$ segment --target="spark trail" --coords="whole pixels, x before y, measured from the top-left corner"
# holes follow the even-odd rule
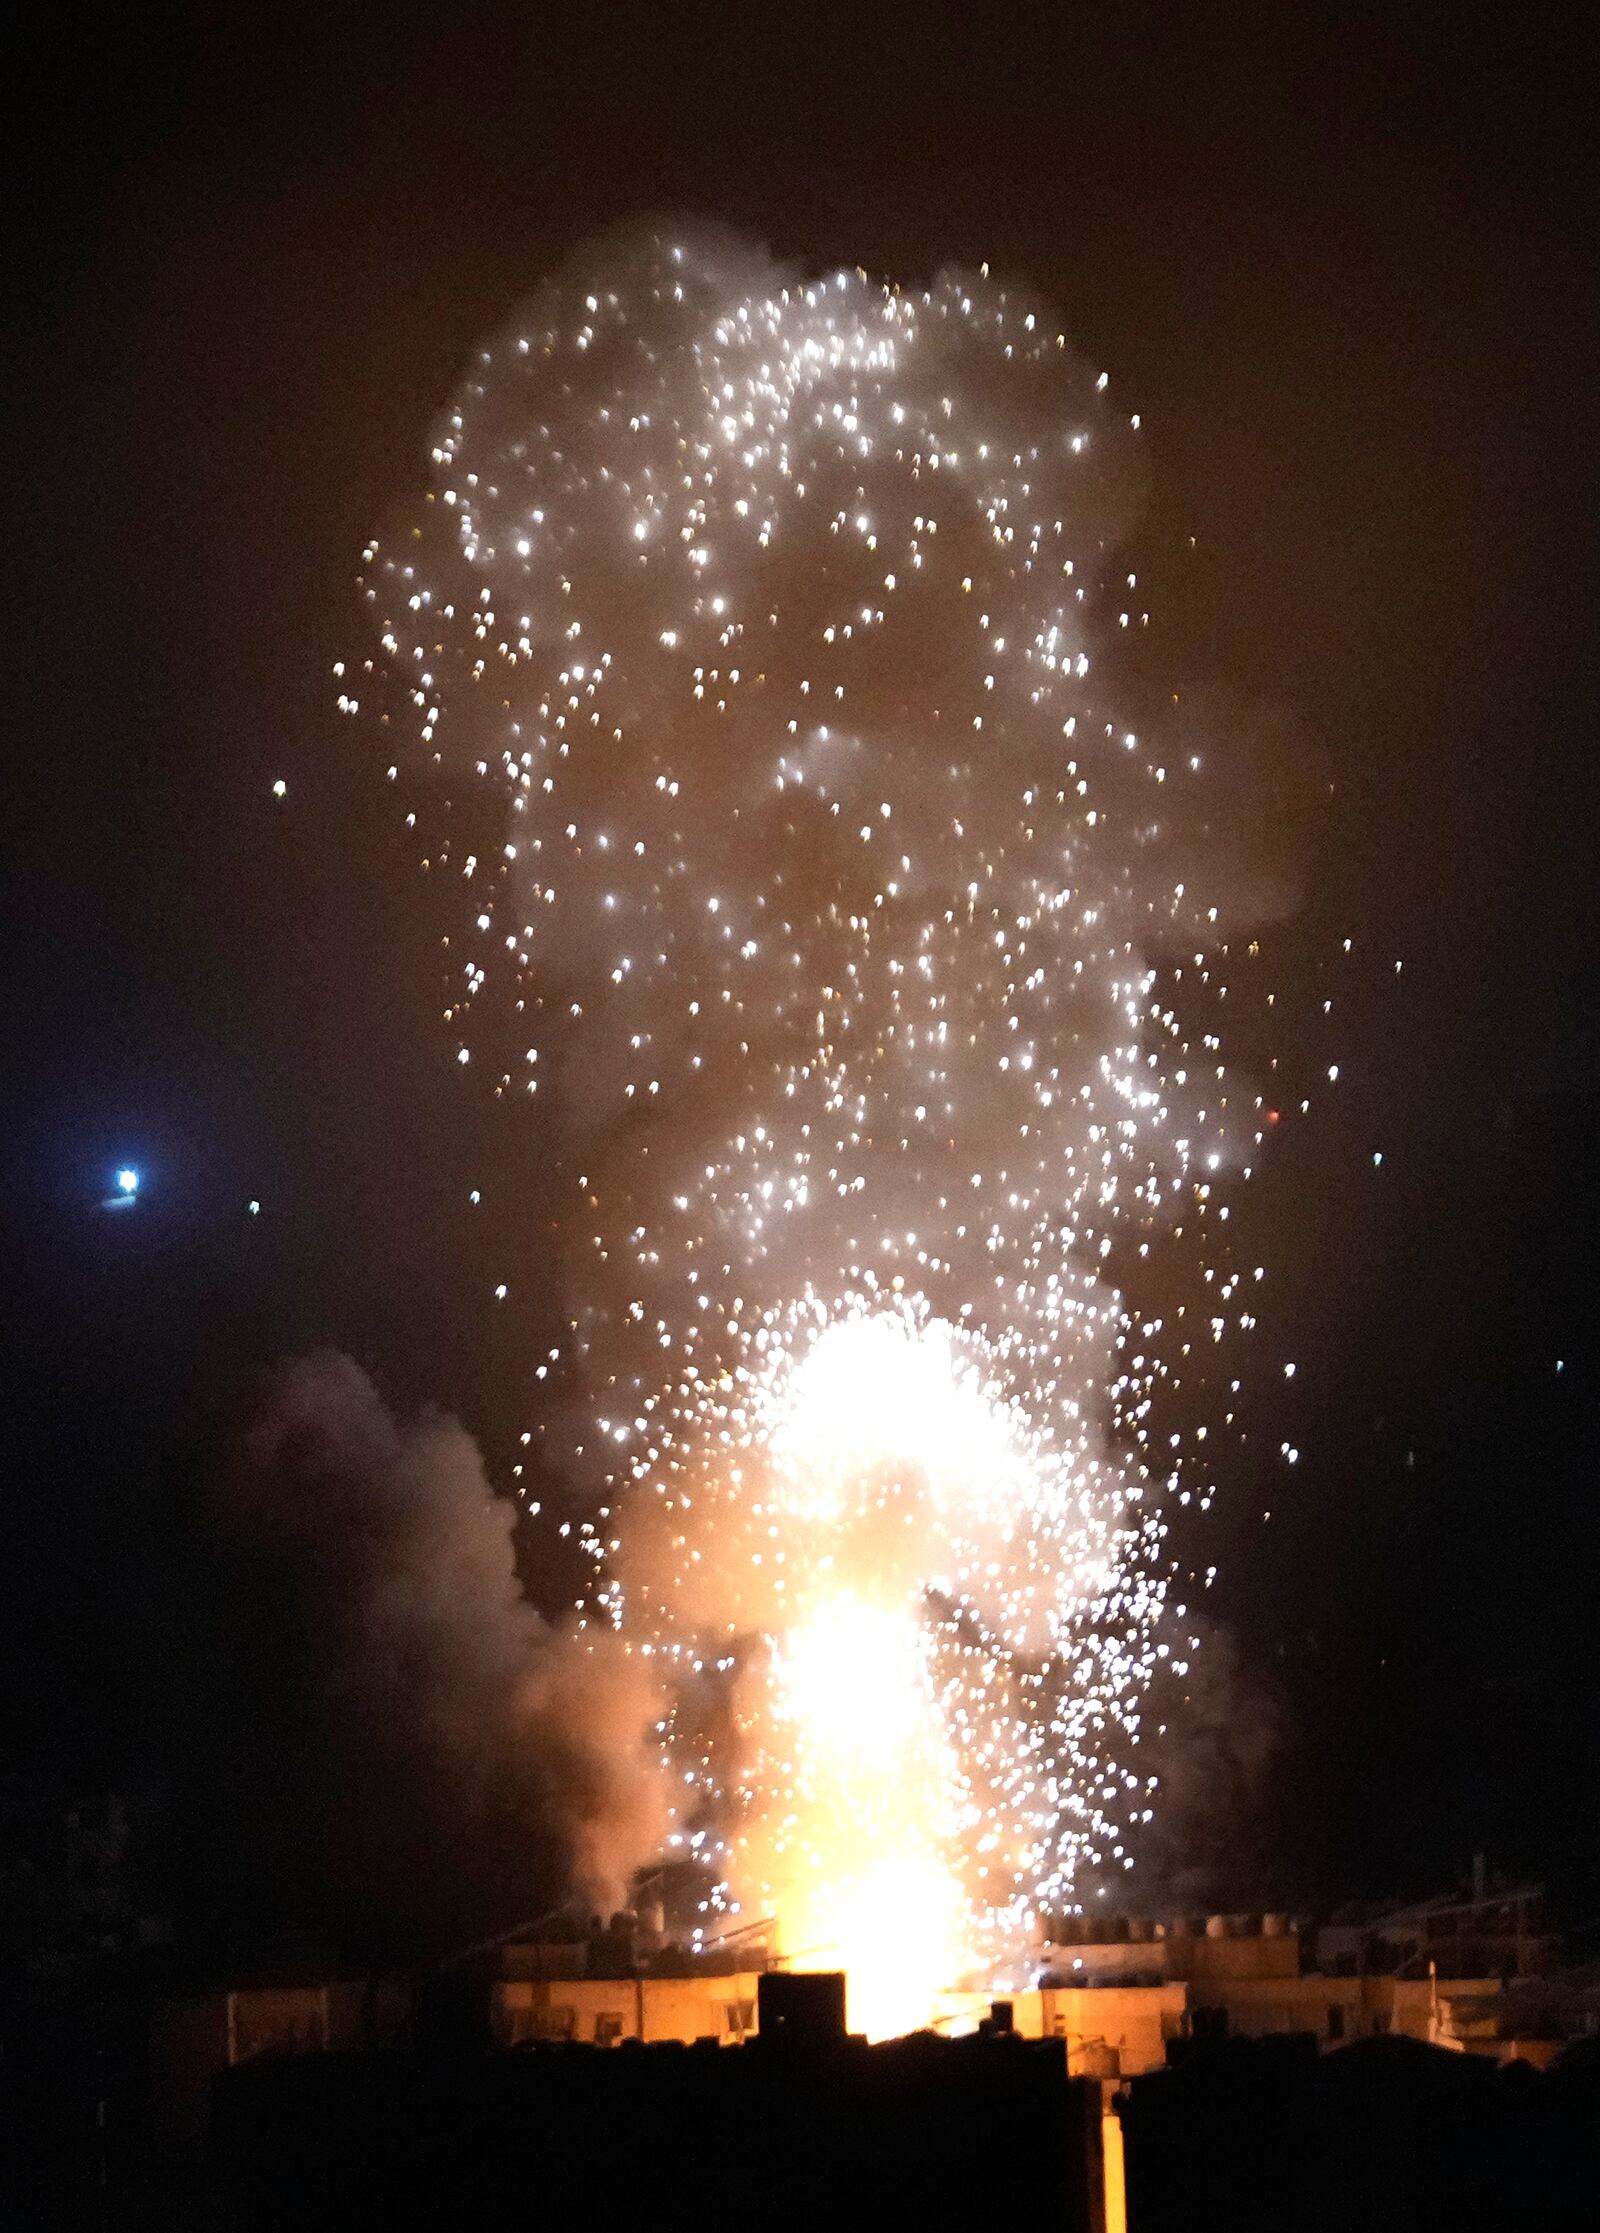
[[[1140,620],[1113,556],[1138,473],[1137,434],[1037,301],[978,273],[903,292],[849,272],[808,283],[728,236],[647,234],[588,252],[477,356],[436,433],[431,488],[402,533],[370,548],[364,586],[382,642],[373,677],[431,790],[474,788],[487,837],[466,851],[456,819],[428,856],[467,878],[472,942],[451,1004],[463,1061],[491,998],[497,1091],[532,1096],[560,1191],[561,1274],[570,1317],[566,1466],[597,1511],[595,1607],[664,1678],[674,1851],[706,1858],[721,1909],[776,1917],[796,1956],[850,1965],[854,2020],[880,2032],[925,2017],[931,1996],[1127,1861],[1152,1793],[1139,1765],[1140,1706],[1165,1644],[1165,1508],[1180,1462],[1150,1426],[1172,1330],[1137,1316],[1122,1270],[1175,1226],[1231,1301],[1212,1190],[1260,1147],[1262,1100],[1168,1004],[1157,957],[1178,955],[1226,978],[1226,918],[1203,878],[1207,771],[1134,736],[1097,695],[1096,642]]]

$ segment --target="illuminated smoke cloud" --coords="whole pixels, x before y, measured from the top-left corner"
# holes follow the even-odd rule
[[[1131,1862],[1130,1832],[1154,1803],[1138,1752],[1141,1699],[1165,1645],[1163,1507],[1185,1461],[1153,1428],[1154,1399],[1191,1345],[1248,1316],[1218,1191],[1260,1148],[1262,1102],[1230,1075],[1210,1019],[1239,917],[1206,882],[1232,870],[1203,749],[1135,736],[1099,694],[1095,645],[1140,623],[1136,584],[1114,562],[1140,486],[1137,432],[1037,299],[975,273],[904,293],[850,272],[804,281],[737,239],[702,232],[641,234],[588,250],[476,357],[436,433],[430,490],[412,520],[369,551],[365,587],[382,648],[370,674],[429,867],[466,880],[451,1026],[500,1094],[529,1097],[558,1229],[571,1336],[553,1362],[546,1446],[591,1500],[597,1608],[676,1690],[662,1743],[677,1795],[670,1850],[708,1860],[708,1908],[777,1914],[790,1947],[871,1969],[887,1928],[924,1949],[923,1995]],[[1201,1325],[1141,1317],[1128,1298],[1139,1260],[1177,1226],[1205,1284]],[[1158,959],[1179,957],[1209,989],[1202,1031],[1178,1014]],[[904,2018],[888,1976],[856,2008],[877,2029]]]
[[[490,1491],[476,1447],[456,1421],[432,1411],[398,1423],[352,1359],[326,1351],[283,1370],[242,1439],[215,1497],[216,1540],[234,1564],[219,1593],[239,1618],[217,1639],[223,1656],[210,1678],[235,1707],[234,1754],[218,1799],[234,1913],[406,1928],[437,1947],[532,1916],[573,1897],[613,1905],[661,1828],[638,1768],[641,1744],[660,1707],[642,1667],[608,1637],[599,1651],[545,1624],[524,1599],[510,1544],[517,1507]]]

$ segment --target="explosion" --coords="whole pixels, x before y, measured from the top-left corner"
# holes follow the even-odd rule
[[[1206,889],[1210,804],[1202,757],[1134,734],[1097,695],[1096,642],[1141,623],[1113,556],[1138,474],[1136,433],[1036,300],[980,272],[905,293],[853,271],[807,282],[730,237],[651,232],[588,251],[478,354],[438,430],[421,508],[365,556],[389,726],[415,732],[407,768],[429,865],[465,879],[471,926],[449,1010],[463,1063],[488,1049],[497,1093],[532,1097],[570,1325],[542,1438],[594,1513],[592,1619],[618,1629],[672,1698],[658,1733],[672,1808],[667,1854],[704,1860],[708,1918],[772,1917],[793,1960],[850,1970],[853,2022],[877,2033],[925,2019],[936,1993],[1025,1943],[1038,1918],[1131,1864],[1130,1835],[1154,1797],[1137,1752],[1172,1567],[1163,1514],[1189,1456],[1155,1426],[1156,1395],[1195,1346],[1250,1318],[1215,1189],[1259,1150],[1264,1103],[1229,1071],[1216,1022],[1238,910]],[[1142,1315],[1130,1279],[1161,1237],[1180,1240],[1203,1284],[1203,1314]],[[1185,969],[1206,988],[1205,1029],[1184,1024],[1172,990]]]

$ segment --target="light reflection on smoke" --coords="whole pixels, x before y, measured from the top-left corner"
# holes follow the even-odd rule
[[[863,1982],[886,1930],[921,1949],[924,1995],[1129,1858],[1129,1828],[1152,1803],[1137,1751],[1141,1700],[1164,1645],[1163,1506],[1186,1456],[1152,1431],[1153,1398],[1191,1349],[1249,1321],[1249,1284],[1228,1259],[1221,1188],[1260,1148],[1262,1100],[1232,1078],[1217,1034],[1188,1032],[1151,960],[1162,954],[1225,989],[1230,923],[1204,879],[1207,771],[1132,734],[1096,695],[1094,641],[1143,618],[1111,555],[1137,482],[1135,433],[1035,299],[970,273],[906,294],[850,273],[804,283],[728,237],[656,233],[590,250],[476,358],[438,432],[429,494],[406,530],[367,554],[382,659],[367,664],[427,783],[407,786],[429,867],[463,876],[471,913],[448,1018],[464,1059],[486,1052],[497,1093],[532,1097],[559,1172],[572,1432],[551,1454],[591,1490],[597,1604],[680,1693],[661,1733],[678,1851],[714,1864],[708,1912],[777,1913],[791,1949],[857,1970],[857,2022],[900,2020]],[[1177,1224],[1200,1261],[1208,1318],[1139,1323],[1127,1305],[1124,1266]],[[474,1040],[487,988],[518,1024],[518,1046]]]

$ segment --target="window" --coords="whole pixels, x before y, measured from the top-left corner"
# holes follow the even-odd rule
[[[621,2013],[608,2011],[596,2015],[594,2031],[594,2040],[597,2045],[614,2045],[623,2035],[625,2024]]]

